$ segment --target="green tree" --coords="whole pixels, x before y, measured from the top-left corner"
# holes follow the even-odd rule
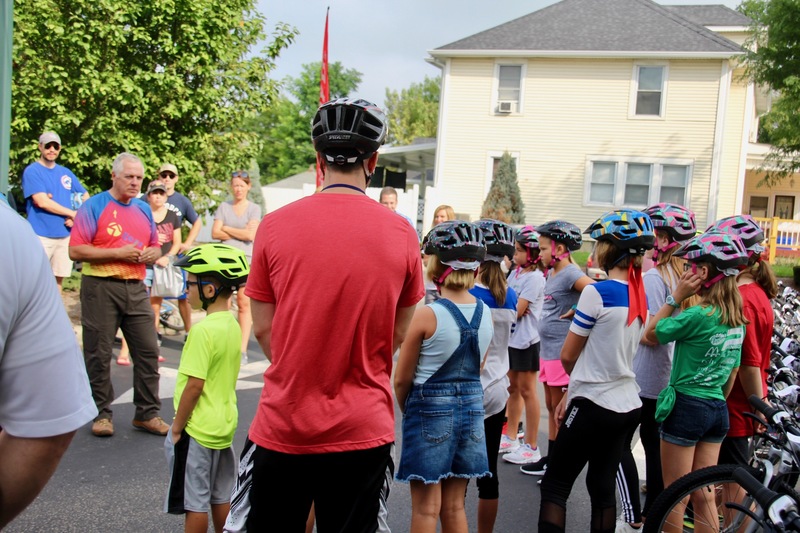
[[[752,30],[753,35],[747,45],[746,67],[749,76],[755,83],[768,87],[778,95],[769,113],[761,118],[760,139],[770,143],[774,146],[765,163],[766,177],[759,184],[776,185],[788,175],[800,171],[800,41],[797,36],[800,25],[800,3],[796,0],[745,0],[739,7],[740,11],[753,20]]]
[[[525,220],[523,203],[517,177],[515,162],[509,153],[505,152],[499,162],[488,193],[482,208],[481,217],[495,219],[510,224],[522,224]]]
[[[289,77],[281,84],[286,88],[276,100],[274,106],[268,109],[249,123],[249,129],[259,135],[263,141],[263,146],[257,158],[263,183],[268,184],[306,170],[315,164],[315,153],[311,140],[311,122],[319,106],[319,94],[321,61],[303,65],[300,75],[296,78]],[[329,87],[331,99],[353,95],[361,81],[361,73],[353,69],[347,69],[339,62],[329,63]]]
[[[427,77],[420,83],[415,83],[399,92],[386,89],[385,105],[389,124],[388,142],[393,144],[406,145],[412,143],[415,138],[424,137],[436,137],[438,125],[439,101],[441,88],[440,77]]]
[[[142,157],[149,178],[163,161],[173,162],[182,172],[178,187],[189,194],[201,209],[218,199],[232,168],[246,168],[261,145],[258,136],[235,127],[271,104],[278,90],[268,76],[280,51],[293,41],[297,30],[279,23],[267,38],[264,17],[255,11],[255,0],[16,0],[15,5],[11,155],[12,180],[18,184],[24,165],[37,158],[36,140],[43,129],[58,131],[65,145],[60,161],[72,168],[93,193],[108,188],[112,158],[127,150]],[[253,51],[259,40],[268,42],[263,51]]]

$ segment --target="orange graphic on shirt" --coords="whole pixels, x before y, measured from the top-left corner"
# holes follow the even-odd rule
[[[107,227],[106,230],[108,234],[114,237],[120,236],[122,233],[122,228],[120,224],[115,222],[110,222]]]

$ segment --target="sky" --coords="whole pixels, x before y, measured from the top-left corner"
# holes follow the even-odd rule
[[[357,95],[383,106],[386,88],[398,91],[421,81],[427,76],[439,76],[440,70],[426,62],[428,51],[480,32],[554,4],[554,0],[258,0],[257,8],[267,19],[267,30],[270,34],[278,22],[285,22],[297,28],[300,32],[293,44],[283,51],[277,61],[273,77],[280,80],[288,76],[297,77],[302,65],[321,60],[326,8],[330,6],[329,35],[329,62],[341,62],[345,68],[357,70],[363,74]],[[723,4],[735,10],[740,0],[667,0],[660,3],[674,5]]]

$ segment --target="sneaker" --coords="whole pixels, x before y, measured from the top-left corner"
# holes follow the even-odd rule
[[[533,463],[541,460],[541,454],[538,448],[532,448],[529,444],[525,443],[520,446],[514,451],[503,456],[504,460],[510,463],[519,465]]]
[[[547,468],[548,457],[545,456],[539,460],[539,461],[527,464],[525,464],[520,467],[520,471],[524,474],[531,475],[543,476]]]
[[[636,527],[625,521],[621,517],[616,520],[615,533],[632,533],[641,531],[641,526]]]
[[[156,435],[166,436],[169,431],[170,427],[161,417],[155,417],[145,421],[133,419],[132,423],[133,427],[143,430]]]
[[[522,422],[521,421],[518,425],[517,436],[518,439],[522,439],[524,437],[525,433]]]
[[[113,436],[114,432],[113,424],[111,419],[106,418],[102,418],[93,422],[91,430],[93,435],[99,437],[108,437]]]
[[[519,448],[520,444],[519,440],[513,440],[509,438],[505,433],[501,437],[501,441],[499,449],[499,453],[504,454],[504,453],[513,452]]]

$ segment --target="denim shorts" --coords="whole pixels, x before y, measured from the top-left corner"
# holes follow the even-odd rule
[[[463,384],[445,384],[414,386],[407,399],[402,424],[402,451],[396,479],[402,482],[417,480],[430,484],[437,483],[443,479],[453,477],[469,478],[482,477],[489,474],[484,428],[483,392],[480,383]]]
[[[671,412],[661,424],[661,438],[667,442],[680,446],[695,446],[698,442],[721,443],[728,432],[729,424],[727,405],[724,400],[698,398],[677,392],[675,404]]]

